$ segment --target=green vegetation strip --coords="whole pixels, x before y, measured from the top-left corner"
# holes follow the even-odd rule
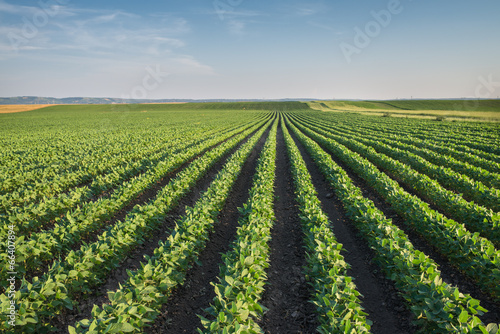
[[[97,176],[112,172],[116,166],[125,166],[130,162],[140,160],[143,156],[147,156],[171,146],[170,143],[177,143],[181,138],[183,132],[176,129],[169,133],[171,141],[166,142],[157,137],[152,137],[149,141],[146,149],[142,155],[136,150],[131,150],[133,143],[119,149],[101,148],[99,152],[92,152],[90,147],[81,148],[76,145],[85,145],[85,143],[74,143],[74,149],[80,150],[81,156],[70,156],[64,164],[55,162],[51,165],[40,168],[39,162],[27,163],[20,169],[15,166],[3,172],[10,172],[12,177],[4,180],[0,185],[1,194],[8,194],[0,197],[1,202],[9,205],[3,205],[2,209],[8,209],[13,206],[21,205],[27,202],[33,202],[44,197],[51,197],[57,193],[62,192],[76,185],[90,181]],[[111,154],[110,158],[96,163],[94,154],[101,155]]]
[[[496,333],[497,327],[493,324],[485,326],[478,317],[487,311],[479,305],[479,301],[461,293],[457,289],[442,281],[437,264],[423,253],[415,249],[404,232],[400,230],[378,210],[372,201],[364,197],[360,189],[356,187],[348,176],[316,142],[306,136],[296,127],[292,123],[288,123],[299,140],[305,147],[328,181],[343,204],[347,215],[355,224],[376,254],[376,260],[389,278],[394,281],[400,292],[410,307],[423,333]]]
[[[269,257],[270,249],[268,243],[271,238],[270,231],[275,219],[273,210],[276,149],[276,136],[278,121],[276,120],[261,153],[247,203],[243,205],[241,211],[242,217],[239,221],[236,240],[232,243],[232,250],[223,255],[218,284],[213,283],[216,295],[211,306],[207,311],[213,319],[209,320],[200,316],[205,329],[199,333],[263,333],[256,321],[263,314],[264,308],[259,304],[267,277],[265,271],[269,264]]]
[[[159,308],[168,301],[169,294],[173,288],[183,283],[186,273],[205,246],[218,214],[223,207],[228,195],[244,164],[259,139],[263,134],[266,128],[262,128],[230,158],[223,168],[218,174],[208,189],[197,202],[194,207],[186,209],[186,214],[177,223],[175,229],[165,242],[161,242],[158,248],[154,252],[154,256],[148,259],[146,264],[142,264],[142,268],[134,272],[129,273],[129,278],[117,291],[108,293],[109,303],[100,308],[95,306],[92,312],[92,318],[80,321],[73,327],[69,327],[69,333],[84,333],[95,334],[129,332],[142,333],[142,328],[154,320],[158,314]]]
[[[87,144],[84,150],[80,144],[73,143],[73,150],[80,151],[81,156],[67,157],[71,164],[65,173],[62,169],[60,161],[54,161],[48,166],[41,167],[39,162],[33,163],[34,171],[25,171],[25,166],[9,173],[13,176],[4,182],[5,194],[0,196],[0,210],[7,213],[42,200],[46,200],[64,192],[73,187],[90,181],[99,176],[114,172],[117,167],[125,166],[155,152],[154,148],[165,149],[169,147],[169,141],[162,140],[162,137],[157,134],[152,134],[142,155],[140,151],[134,148],[134,141],[117,147],[126,146],[118,150],[107,145],[103,148],[94,148],[97,152],[93,151],[92,144]],[[182,132],[177,129],[168,134],[172,143],[181,142]],[[47,150],[54,151],[54,147]]]
[[[36,277],[30,283],[24,280],[15,297],[18,316],[14,330],[23,333],[43,333],[50,330],[49,320],[60,313],[63,308],[72,308],[75,302],[71,299],[82,293],[89,293],[92,287],[99,284],[112,269],[116,268],[125,256],[153,233],[156,226],[160,225],[167,214],[178,202],[213,165],[259,126],[255,126],[203,155],[192,162],[187,168],[183,170],[165,187],[158,193],[155,199],[143,206],[138,205],[127,215],[123,221],[118,222],[109,230],[103,233],[95,244],[83,245],[79,251],[69,253],[64,262],[56,261],[46,274],[40,278]],[[10,300],[5,294],[0,296],[2,323],[0,329],[12,330],[6,322]],[[262,127],[257,134],[253,136],[251,142],[255,142],[266,128]]]
[[[103,198],[95,202],[88,202],[72,212],[67,212],[65,216],[57,222],[52,230],[36,233],[27,241],[24,236],[17,240],[17,252],[22,255],[17,258],[17,263],[23,263],[19,266],[18,273],[35,270],[42,264],[67,251],[70,246],[77,243],[97,229],[101,228],[104,223],[136,197],[168,174],[174,171],[182,165],[211,147],[218,144],[243,130],[247,130],[256,124],[252,124],[242,129],[237,129],[228,133],[216,135],[191,147],[185,147],[172,151],[167,160],[162,161],[156,166],[140,176],[122,184],[107,198]],[[0,269],[0,274],[8,272],[8,265],[3,265]],[[8,260],[6,253],[8,247],[4,247],[6,256],[2,256],[2,263]]]
[[[376,133],[382,136],[395,136],[400,141],[410,145],[417,145],[439,153],[452,156],[461,161],[468,162],[474,165],[495,173],[500,173],[500,158],[499,154],[489,153],[462,145],[457,145],[450,142],[445,137],[439,141],[434,140],[439,133],[451,129],[468,142],[476,141],[480,133],[488,130],[498,132],[498,126],[490,128],[484,124],[480,124],[475,127],[476,131],[468,132],[465,126],[455,128],[448,124],[443,125],[438,128],[432,123],[428,121],[419,126],[415,125],[415,121],[409,122],[401,119],[393,120],[386,122],[380,122],[380,117],[376,118],[372,117],[355,117],[350,114],[348,118],[339,116],[335,117],[319,114],[315,114],[315,119],[321,119],[329,123],[341,123],[347,126],[356,128],[359,131],[372,133]],[[495,136],[488,140],[488,145],[493,146],[498,145],[499,140],[498,136]],[[434,128],[436,131],[428,133],[427,128]],[[405,130],[401,129],[408,123],[408,128]]]
[[[375,189],[392,207],[395,211],[405,219],[405,223],[411,226],[434,246],[465,274],[473,279],[483,291],[497,299],[500,298],[500,255],[500,251],[496,250],[492,242],[479,236],[479,233],[472,234],[462,225],[433,210],[424,202],[417,197],[410,194],[400,187],[398,183],[377,169],[372,163],[333,140],[319,134],[301,124],[294,123],[304,132],[342,160]]]
[[[429,120],[415,121],[410,121],[388,117],[384,117],[384,121],[379,122],[382,118],[378,117],[378,119],[371,116],[372,122],[384,127],[384,131],[391,130],[401,134],[410,135],[417,138],[428,139],[446,144],[451,143],[466,150],[470,150],[486,154],[498,153],[492,143],[493,140],[498,140],[498,136],[493,133],[498,129],[498,125],[493,123],[490,124],[480,123],[475,124],[459,122],[460,123],[438,122]]]
[[[101,174],[91,175],[92,181],[88,186],[77,187],[65,192],[60,193],[56,196],[49,195],[49,193],[43,193],[43,198],[38,202],[30,203],[21,198],[22,205],[17,206],[10,200],[4,196],[0,196],[0,202],[4,203],[3,207],[7,209],[5,214],[0,214],[0,221],[16,225],[18,234],[32,233],[51,221],[61,224],[60,219],[68,210],[83,205],[87,201],[93,198],[97,198],[129,179],[154,167],[174,154],[198,144],[216,135],[231,131],[230,127],[222,128],[218,126],[207,127],[202,130],[185,127],[173,130],[169,134],[170,140],[165,140],[165,134],[154,134],[148,145],[147,149],[143,150],[136,147],[127,145],[128,156],[122,154],[115,157],[112,151],[105,152],[108,156],[102,155],[106,159],[95,159],[88,165],[97,166],[108,165],[107,171]],[[38,180],[46,189],[59,188],[52,182],[44,182]],[[239,125],[234,126],[232,130],[241,127],[241,120]],[[176,138],[171,134],[180,131]],[[96,169],[87,165],[86,169]],[[88,154],[83,159],[93,156]],[[85,161],[80,161],[83,166]],[[25,175],[22,171],[18,174]],[[5,233],[5,228],[0,233]],[[148,147],[154,147],[153,151]]]
[[[9,214],[8,219],[9,223],[18,225],[19,229],[17,232],[22,234],[35,232],[37,228],[42,227],[44,223],[54,220],[58,222],[61,215],[65,213],[70,209],[83,205],[93,198],[97,198],[128,180],[134,177],[138,174],[144,173],[166,160],[172,155],[187,149],[215,136],[236,129],[223,129],[216,127],[210,131],[204,132],[188,132],[184,135],[192,139],[186,141],[185,137],[169,140],[167,144],[157,147],[158,152],[150,154],[146,152],[143,153],[140,160],[134,161],[134,159],[128,163],[114,165],[109,173],[97,175],[88,186],[77,187],[72,189],[66,193],[61,193],[57,196],[45,196],[40,202],[28,204],[26,203],[21,207],[17,207]],[[137,155],[141,155],[140,150],[135,150]],[[124,157],[123,160],[128,159]]]
[[[414,154],[419,156],[434,164],[448,167],[459,173],[462,173],[478,181],[484,183],[486,186],[500,189],[500,175],[489,171],[480,167],[477,167],[467,162],[460,161],[450,155],[437,153],[429,149],[418,147],[419,143],[406,144],[403,142],[401,137],[389,134],[377,134],[373,132],[360,130],[353,127],[345,126],[335,126],[335,128],[345,133],[357,136],[362,136],[367,139],[373,140]]]
[[[391,148],[386,145],[356,137],[352,137],[348,135],[336,135],[336,130],[310,122],[302,121],[316,132],[328,138],[335,140],[364,157],[380,168],[386,171],[414,191],[422,198],[431,202],[438,207],[440,211],[465,224],[467,228],[475,232],[479,232],[482,236],[493,242],[496,246],[500,246],[500,213],[465,200],[462,195],[446,189],[433,179],[412,169],[414,160],[419,164],[425,164],[425,160],[398,149]],[[500,198],[491,193],[482,193],[483,197],[489,199],[492,204],[495,197],[500,204]],[[440,174],[447,173],[447,168],[439,169]],[[429,173],[435,177],[439,172],[434,173]],[[474,184],[469,184],[469,188],[474,188]],[[367,146],[361,143],[366,143],[372,146]]]
[[[341,254],[342,244],[338,243],[331,229],[331,224],[323,210],[305,163],[299,151],[284,124],[282,126],[291,165],[291,169],[295,186],[296,200],[299,204],[300,216],[305,234],[306,256],[307,262],[306,273],[314,290],[312,302],[316,305],[320,326],[317,331],[324,334],[333,333],[369,333],[372,324],[361,306],[359,298],[360,294],[357,290],[352,278],[347,275],[348,265]]]
[[[463,194],[480,205],[484,206],[497,212],[500,211],[500,189],[489,188],[482,183],[474,180],[465,175],[456,172],[446,166],[437,166],[431,163],[419,156],[403,150],[391,147],[376,140],[372,140],[367,138],[363,135],[354,136],[315,121],[307,120],[305,122],[318,128],[332,136],[336,134],[335,138],[352,149],[358,150],[350,147],[363,147],[362,143],[372,147],[380,153],[372,151],[388,160],[383,154],[398,160],[421,173],[424,179],[426,175],[440,183],[434,186],[440,188],[442,187],[439,185]],[[443,188],[440,192],[446,192]],[[451,190],[448,195],[452,196]],[[353,140],[359,142],[354,144]]]

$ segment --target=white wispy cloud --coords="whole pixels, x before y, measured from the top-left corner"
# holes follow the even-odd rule
[[[234,35],[244,35],[246,27],[249,25],[256,22],[256,18],[265,16],[269,15],[262,12],[247,9],[243,8],[243,5],[236,6],[232,6],[228,5],[218,7],[214,5],[214,9],[207,10],[205,9],[201,11],[201,14],[211,16],[220,21],[224,23],[229,34]]]
[[[25,15],[34,13],[37,9],[37,7],[29,6],[14,5],[6,2],[2,0],[0,0],[0,12],[3,12],[11,14]]]
[[[182,50],[186,45],[184,38],[191,30],[189,23],[186,19],[167,13],[159,13],[143,16],[121,10],[101,10],[82,8],[70,6],[60,6],[51,10],[57,10],[60,15],[51,16],[44,25],[36,28],[29,36],[26,32],[26,24],[33,24],[30,21],[33,14],[41,11],[41,8],[15,5],[0,0],[0,59],[25,57],[32,60],[50,53],[65,62],[77,62],[84,58],[91,62],[100,63],[118,60],[128,61],[133,63],[156,62],[166,61],[181,67],[185,71],[205,74],[214,72],[210,67],[202,64],[193,57],[186,56]],[[6,14],[9,19],[7,24],[3,19]],[[12,36],[16,36],[17,42],[13,43]]]
[[[127,28],[120,24],[103,27],[93,27],[86,25],[60,24],[60,30],[65,32],[63,38],[67,42],[61,45],[65,48],[71,46],[91,54],[95,52],[108,52],[112,54],[120,52],[141,54],[149,51],[153,55],[160,55],[163,53],[169,53],[176,49],[184,47],[186,43],[180,38],[171,36],[169,28],[157,27],[147,27]]]
[[[205,65],[196,60],[193,56],[188,55],[184,55],[171,59],[177,64],[176,68],[171,70],[172,72],[189,73],[194,73],[198,74],[211,75],[216,74],[213,68],[207,65]]]
[[[316,27],[330,32],[337,36],[345,34],[345,32],[339,30],[329,25],[320,23],[316,21],[311,20],[306,22],[313,27]]]
[[[61,4],[45,3],[42,2],[38,3],[38,6],[30,6],[20,5],[8,3],[4,0],[0,0],[0,13],[5,13],[23,16],[30,19],[35,15],[45,15],[51,18],[57,16],[73,16],[76,14],[68,8],[70,7]]]
[[[297,8],[296,11],[297,15],[302,16],[309,16],[313,15],[317,13],[317,10],[316,10],[312,8]]]
[[[214,8],[209,10],[203,9],[205,10],[200,11],[200,14],[212,16],[217,16],[221,19],[224,19],[228,17],[253,17],[264,16],[265,14],[261,12],[253,10],[250,10],[243,8],[243,4],[239,6],[227,6],[219,8]]]
[[[311,17],[313,16],[327,13],[330,10],[331,6],[330,4],[327,4],[322,1],[310,2],[305,2],[301,2],[293,3],[281,9],[286,13],[291,16],[300,17]]]
[[[82,25],[101,24],[110,23],[123,20],[124,19],[137,19],[141,17],[138,15],[121,11],[114,11],[116,12],[107,13],[93,17],[90,18],[85,20],[80,20],[76,21],[77,24]]]
[[[255,17],[262,16],[265,14],[256,11],[248,10],[244,10],[241,9],[237,10],[227,11],[226,14],[227,15],[231,17]]]
[[[24,25],[15,25],[11,27],[0,27],[7,32],[7,36],[17,35],[31,45],[36,45],[43,41],[47,49],[80,49],[92,54],[95,50],[123,51],[130,50],[136,47],[144,47],[148,45],[157,47],[164,46],[171,48],[179,48],[186,45],[181,39],[169,36],[174,35],[179,31],[186,31],[185,27],[178,27],[186,24],[181,21],[175,22],[172,27],[166,27],[141,24],[141,17],[134,14],[119,11],[111,13],[100,13],[99,15],[69,20],[55,20],[43,27],[36,29],[36,36],[26,36]],[[131,22],[135,24],[130,28],[126,28]],[[45,36],[44,41],[40,40]]]

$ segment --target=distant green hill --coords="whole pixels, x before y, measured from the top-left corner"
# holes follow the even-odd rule
[[[263,109],[276,108],[279,104],[282,108],[295,109],[299,109],[308,108],[307,105],[302,105],[299,101],[308,101],[312,99],[281,99],[269,101],[261,100],[212,99],[206,100],[172,99],[147,99],[137,100],[131,99],[109,98],[76,97],[62,98],[40,97],[32,96],[23,96],[19,97],[12,97],[0,98],[0,105],[13,104],[20,104],[24,105],[33,104],[124,104],[181,103],[192,103],[192,107],[197,103],[207,103],[199,108],[208,109],[242,109],[248,104],[254,109]]]
[[[327,108],[343,110],[355,110],[359,109],[380,110],[385,110],[390,109],[399,110],[399,108],[389,105],[381,101],[350,101],[346,100],[346,101],[339,100],[337,101],[326,101],[320,102],[319,100],[321,106]]]
[[[500,112],[500,99],[480,100],[471,100],[467,99],[457,100],[368,100],[361,101],[341,100],[328,101],[322,100],[306,103],[299,101],[312,101],[314,100],[300,99],[295,100],[289,99],[275,100],[271,101],[255,100],[242,100],[244,101],[233,100],[216,99],[208,100],[164,99],[158,100],[151,99],[139,100],[131,100],[115,98],[103,98],[81,97],[59,98],[28,96],[0,98],[0,105],[7,104],[120,104],[165,103],[179,102],[188,103],[189,107],[179,107],[179,105],[175,108],[206,109],[230,109],[237,110],[242,109],[265,110],[288,110],[307,109],[311,106],[316,109],[331,109],[349,111],[360,111],[365,110],[378,111],[392,111],[396,112],[399,110],[409,111],[416,110],[455,111]]]
[[[418,110],[454,110],[461,111],[459,110],[468,111],[492,111],[496,112],[500,111],[500,100],[490,100],[400,100],[378,101],[371,102],[383,108],[376,108],[379,109],[383,109],[384,104],[386,109]],[[369,103],[372,101],[368,101],[364,103]]]
[[[461,120],[500,121],[500,100],[482,100],[462,99],[460,100],[391,100],[371,101],[373,100],[361,101],[338,100],[330,101],[311,101],[307,103],[312,109],[324,111],[351,112],[381,116],[390,116],[427,118]]]
[[[310,109],[308,105],[304,103],[296,101],[286,101],[282,102],[278,101],[264,101],[260,102],[218,102],[196,103],[188,103],[184,104],[172,105],[172,108],[179,109],[202,109],[225,110],[265,110],[278,111],[297,110]]]
[[[500,100],[395,100],[373,101],[370,100],[362,101],[334,100],[336,101],[318,101],[314,102],[320,109],[325,108],[340,110],[360,110],[365,109],[374,111],[379,110],[444,110],[459,111],[498,112],[500,111]]]

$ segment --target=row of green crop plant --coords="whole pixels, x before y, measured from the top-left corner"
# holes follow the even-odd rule
[[[427,140],[431,140],[429,141],[436,144],[449,145],[453,145],[453,147],[461,151],[470,153],[475,154],[482,154],[482,152],[487,153],[483,156],[500,155],[500,150],[492,144],[491,140],[484,143],[476,142],[476,136],[467,136],[463,134],[458,135],[458,138],[451,138],[447,136],[440,136],[436,134],[432,135],[416,133],[412,135],[418,139]]]
[[[170,146],[170,140],[165,140],[165,136],[174,143],[182,138],[182,129],[174,129],[170,133],[161,135],[161,132],[151,134],[148,142],[132,140],[125,145],[116,145],[117,147],[106,145],[93,151],[93,144],[89,143],[87,148],[83,151],[80,146],[85,143],[77,142],[72,143],[73,149],[80,152],[79,156],[68,157],[64,164],[69,164],[68,168],[57,162],[52,162],[47,165],[34,164],[35,169],[31,171],[25,171],[25,166],[9,173],[9,177],[3,182],[4,194],[2,198],[2,203],[7,202],[8,206],[3,209],[15,206],[19,206],[29,202],[35,202],[44,197],[52,197],[75,186],[89,182],[96,176],[111,172],[115,166],[122,166],[142,158],[141,152],[147,156]],[[137,146],[144,149],[137,151]],[[117,142],[110,138],[111,142]]]
[[[320,145],[300,131],[292,122],[287,123],[310,155],[334,190],[343,205],[347,215],[353,222],[375,253],[376,260],[389,279],[394,281],[397,288],[406,301],[415,317],[416,322],[424,333],[496,333],[495,324],[485,326],[479,318],[486,310],[480,306],[479,301],[461,293],[457,288],[451,286],[442,280],[436,263],[423,253],[415,249],[404,232],[392,223],[375,205],[371,200],[365,198],[361,190],[353,184],[346,172],[333,161],[331,156],[322,149]]]
[[[326,137],[299,123],[295,122],[298,127],[340,159],[374,188],[377,193],[389,203],[394,210],[404,219],[405,224],[413,228],[463,272],[474,280],[483,291],[496,299],[500,298],[500,287],[498,283],[500,279],[500,251],[496,250],[492,242],[482,237],[478,233],[472,234],[462,225],[431,209],[429,205],[416,196],[410,194],[400,187],[398,183],[380,171],[370,162],[358,154],[351,151],[334,140]]]
[[[105,126],[105,131],[100,130],[98,125],[110,120],[107,115],[100,113],[74,113],[69,110],[67,113],[57,113],[50,118],[27,117],[23,120],[6,122],[10,126],[0,133],[0,171],[11,171],[7,180],[12,180],[15,173],[22,172],[27,174],[34,173],[33,177],[27,181],[33,182],[43,178],[38,173],[51,173],[55,176],[72,170],[91,165],[93,161],[103,158],[117,156],[127,152],[130,147],[152,147],[161,138],[168,140],[180,135],[187,129],[196,129],[202,132],[212,127],[220,125],[220,119],[216,115],[204,118],[204,122],[193,126],[193,121],[190,114],[180,114],[164,113],[159,122],[153,122],[135,117],[127,122],[125,118],[116,114],[111,117],[116,119],[111,129]],[[250,121],[256,114],[247,115],[239,114],[236,120],[231,120],[225,124],[240,120]],[[95,106],[88,109],[99,108]],[[166,125],[169,129],[166,133]],[[84,166],[79,163],[84,162]]]
[[[186,214],[177,221],[175,229],[168,238],[155,249],[153,257],[147,259],[139,270],[129,273],[129,279],[116,291],[108,293],[109,303],[99,307],[95,306],[91,313],[92,318],[79,321],[75,326],[69,328],[69,333],[87,333],[92,334],[128,332],[140,333],[146,325],[154,321],[162,305],[166,303],[172,290],[176,287],[183,284],[187,271],[197,259],[199,254],[205,247],[218,215],[224,204],[234,183],[241,171],[242,167],[266,128],[262,128],[230,158],[223,168],[217,175],[207,190],[192,208],[187,208]]]
[[[334,118],[314,117],[318,121],[322,121],[339,130],[353,134],[366,136],[371,139],[378,140],[390,145],[409,151],[422,157],[438,165],[448,166],[458,172],[463,173],[489,186],[498,188],[500,181],[500,175],[496,173],[479,166],[472,161],[461,161],[461,159],[455,157],[448,152],[443,152],[439,153],[429,148],[426,148],[426,142],[422,140],[416,139],[410,140],[407,135],[399,133],[389,133],[376,126],[364,120],[348,122]],[[492,166],[499,166],[495,163],[490,160],[478,159]],[[442,146],[443,149],[449,149]]]
[[[389,131],[396,131],[401,134],[408,135],[425,140],[431,139],[433,141],[448,144],[456,145],[463,148],[466,152],[470,150],[498,155],[500,153],[494,144],[500,139],[498,135],[498,125],[485,123],[462,123],[458,124],[452,123],[438,123],[427,120],[420,120],[410,119],[412,120],[397,118],[379,118],[370,117],[369,123],[384,132]],[[360,121],[363,118],[359,117]]]
[[[186,168],[180,172],[148,203],[142,206],[137,205],[123,220],[118,222],[98,237],[97,241],[91,244],[85,244],[77,251],[71,251],[62,262],[56,261],[41,278],[35,277],[31,283],[24,280],[15,297],[18,315],[15,330],[25,333],[41,333],[50,329],[50,319],[58,315],[66,308],[72,308],[77,301],[78,297],[89,293],[93,287],[102,283],[111,270],[119,266],[122,260],[134,249],[141,244],[154,233],[156,228],[161,225],[169,211],[175,207],[179,201],[214,164],[238,145],[247,135],[256,129],[252,128],[246,132],[233,138],[196,159]],[[0,298],[2,313],[2,321],[10,304],[9,300],[4,293]],[[262,134],[265,128],[261,128],[252,138],[252,143]],[[1,327],[8,329],[7,322],[3,321]]]
[[[324,130],[335,133],[339,136],[350,138],[373,147],[378,151],[385,154],[406,164],[423,174],[425,174],[439,182],[443,186],[456,192],[461,193],[467,198],[474,201],[479,204],[495,211],[500,211],[500,189],[490,188],[482,183],[474,180],[465,175],[456,172],[447,166],[437,166],[418,156],[405,150],[398,149],[379,142],[378,140],[372,140],[367,138],[363,135],[351,135],[342,130],[338,130],[334,127],[313,121],[313,124],[320,127]]]
[[[428,176],[417,172],[409,166],[408,160],[411,159],[406,152],[381,144],[358,137],[350,136],[346,134],[342,135],[337,130],[312,122],[302,121],[315,129],[315,131],[344,145],[348,148],[362,155],[378,167],[384,170],[411,189],[422,198],[426,199],[437,207],[441,211],[456,220],[465,224],[470,231],[478,232],[484,237],[490,239],[496,246],[500,245],[500,214],[491,209],[480,206],[472,202],[467,202],[461,195],[441,187],[439,183]],[[371,146],[367,146],[361,143],[369,144]]]
[[[201,317],[204,330],[199,332],[212,333],[257,333],[263,331],[256,322],[266,309],[259,304],[267,278],[266,271],[269,265],[269,260],[271,231],[275,218],[273,207],[276,159],[276,138],[278,122],[276,119],[259,158],[248,200],[240,210],[241,216],[236,238],[232,244],[232,249],[223,255],[217,283],[213,282],[215,292],[215,296],[210,307],[206,310],[211,320]]]
[[[31,182],[25,178],[21,180],[23,183],[19,185],[12,185],[15,189],[10,189],[0,197],[1,209],[5,212],[12,210],[17,211],[17,207],[23,207],[31,203],[36,203],[41,200],[46,200],[51,199],[58,194],[66,192],[73,187],[90,182],[99,176],[115,172],[117,168],[124,167],[132,163],[142,160],[146,157],[156,154],[159,155],[167,149],[172,149],[186,141],[185,137],[190,138],[203,132],[191,125],[181,128],[169,129],[167,133],[164,128],[156,133],[150,133],[148,142],[141,145],[135,145],[133,140],[124,147],[121,152],[115,152],[116,150],[107,146],[106,150],[101,149],[99,154],[91,151],[86,153],[75,159],[76,169],[64,174],[55,172],[54,177],[45,179],[32,175],[35,181]],[[10,173],[11,177],[8,180],[16,178],[16,173]],[[37,170],[47,170],[44,166]],[[21,175],[34,174],[21,172]]]
[[[324,114],[314,114],[315,118],[336,124],[341,124],[345,126],[353,126],[359,130],[377,134],[395,136],[406,143],[412,145],[416,145],[430,149],[440,153],[451,155],[462,161],[466,161],[494,172],[498,172],[498,164],[500,161],[498,155],[471,148],[444,142],[433,142],[431,136],[422,138],[413,136],[421,130],[415,129],[404,132],[398,130],[404,121],[400,119],[395,119],[395,122],[390,127],[375,121],[378,119],[370,116],[357,116],[351,115],[347,116],[342,114],[338,115]],[[472,141],[474,137],[468,139]],[[494,140],[490,145],[494,145]],[[461,136],[467,136],[465,133]]]
[[[242,129],[237,129],[222,135],[217,135],[188,149],[183,149],[170,156],[167,160],[160,163],[154,168],[141,176],[124,183],[108,198],[104,198],[94,202],[88,202],[72,212],[67,212],[66,216],[55,224],[53,229],[32,234],[28,239],[28,234],[21,236],[17,241],[16,249],[19,255],[16,260],[20,263],[18,273],[33,272],[40,266],[54,258],[64,254],[74,245],[84,239],[91,233],[101,228],[103,224],[140,194],[157,182],[166,175],[210,148],[235,135],[245,129],[248,135],[248,129],[254,128],[257,124],[251,124]],[[5,273],[9,269],[7,265],[3,265],[0,271]],[[1,262],[9,260],[5,255]],[[6,246],[3,251],[7,252]]]
[[[491,209],[497,212],[500,211],[500,190],[495,188],[490,188],[482,183],[467,176],[454,171],[446,165],[436,165],[417,155],[412,153],[407,150],[398,148],[381,142],[379,138],[373,139],[367,138],[370,136],[363,134],[352,134],[348,133],[343,129],[337,129],[322,123],[313,122],[313,124],[325,130],[337,135],[352,139],[370,146],[384,154],[400,161],[408,165],[417,171],[428,176],[437,181],[443,186],[456,192],[461,193],[467,198],[474,201],[480,205]],[[494,175],[500,179],[500,175],[496,174]]]
[[[499,189],[500,187],[500,174],[491,172],[485,169],[473,165],[467,162],[460,161],[449,155],[437,153],[431,150],[416,145],[416,143],[411,144],[405,144],[400,136],[388,134],[382,134],[370,131],[361,130],[355,126],[344,125],[340,126],[335,124],[335,129],[350,134],[377,141],[419,156],[434,164],[441,166],[448,167],[459,173],[462,173],[472,178],[477,181],[481,182],[487,186]]]
[[[459,145],[446,141],[435,141],[431,136],[418,135],[419,130],[411,130],[407,132],[402,132],[399,130],[400,124],[400,120],[391,127],[382,127],[377,124],[373,125],[373,117],[368,118],[364,117],[358,121],[354,120],[349,123],[346,119],[343,123],[350,126],[354,126],[359,129],[382,134],[383,135],[394,135],[399,137],[402,141],[411,145],[418,145],[435,151],[441,153],[453,156],[462,161],[466,161],[483,168],[496,173],[500,173],[500,156],[496,153],[486,152],[463,145]],[[320,115],[321,118],[329,122],[336,120],[330,115],[326,117]],[[475,136],[469,137],[467,142],[474,141]],[[495,147],[495,141],[488,145]],[[462,137],[466,136],[464,133]]]
[[[166,160],[169,156],[192,146],[200,143],[206,139],[202,132],[202,136],[197,136],[191,141],[182,138],[170,144],[171,147],[163,147],[160,152],[152,156],[147,156],[139,163],[132,163],[128,165],[120,166],[114,166],[109,174],[97,176],[89,186],[78,187],[67,193],[64,193],[57,197],[47,198],[36,204],[26,204],[21,208],[16,208],[13,213],[9,218],[10,223],[20,224],[22,231],[35,232],[42,224],[65,212],[73,206],[80,205],[89,199],[94,200],[108,195],[108,192],[121,183],[136,175],[154,167],[160,161]],[[220,129],[214,129],[213,132],[206,133],[207,138],[215,134],[227,132]]]
[[[118,149],[113,147],[107,146],[100,148],[98,152],[93,152],[91,144],[84,150],[80,147],[85,144],[80,141],[70,144],[75,150],[81,149],[79,156],[68,156],[64,163],[58,162],[52,162],[48,165],[42,165],[38,163],[28,164],[27,162],[23,167],[14,166],[9,169],[2,168],[2,171],[9,176],[0,183],[0,194],[6,194],[15,191],[24,197],[29,198],[30,192],[36,191],[45,188],[50,184],[52,186],[50,194],[57,190],[63,191],[77,184],[85,182],[92,179],[94,175],[98,175],[107,171],[112,167],[123,164],[129,161],[135,161],[142,157],[137,150],[131,150],[133,144],[139,144],[133,141],[124,148],[120,145]],[[162,137],[153,133],[146,145],[141,142],[144,154],[148,155],[170,146],[170,141],[164,141]],[[182,132],[175,128],[169,135],[170,139],[174,141],[181,139]],[[96,164],[96,155],[102,156],[109,155],[108,159]]]
[[[282,126],[295,187],[296,200],[300,211],[300,218],[303,227],[307,260],[306,273],[313,291],[311,301],[316,306],[320,325],[318,332],[326,334],[331,333],[365,333],[370,331],[372,322],[366,318],[366,314],[361,306],[360,294],[357,290],[352,278],[347,273],[349,267],[341,253],[343,244],[338,243],[331,229],[331,224],[327,216],[323,211],[306,165],[299,151],[283,122]]]
[[[414,118],[390,117],[370,117],[373,123],[385,128],[393,129],[397,126],[403,132],[417,132],[430,137],[448,137],[454,139],[464,139],[459,135],[464,134],[477,137],[478,141],[487,143],[493,139],[498,139],[498,125],[494,123],[488,122],[435,122],[434,120]]]
[[[107,174],[97,176],[89,186],[78,187],[66,193],[63,193],[56,197],[50,197],[42,199],[39,203],[31,204],[26,204],[22,207],[13,209],[7,217],[3,216],[2,221],[5,219],[7,223],[17,225],[18,229],[18,234],[24,234],[35,233],[46,224],[55,223],[61,225],[61,216],[65,214],[71,209],[78,207],[83,207],[80,211],[84,212],[83,206],[93,204],[86,204],[86,202],[105,197],[116,187],[122,185],[130,186],[127,181],[139,174],[147,173],[148,170],[156,168],[159,164],[164,163],[173,155],[177,154],[194,146],[200,144],[208,138],[213,139],[214,136],[221,135],[228,131],[220,131],[223,129],[216,129],[211,133],[203,133],[189,141],[182,139],[170,144],[171,147],[164,147],[156,154],[144,157],[141,161],[135,162],[125,165],[113,167],[111,172]]]
[[[58,176],[58,175],[79,170],[83,167],[78,164],[79,160],[85,163],[91,163],[90,157],[93,150],[95,154],[101,154],[111,150],[118,156],[127,152],[125,148],[121,146],[113,147],[108,147],[104,145],[104,140],[111,141],[116,141],[125,140],[125,135],[110,134],[102,136],[105,138],[91,138],[96,140],[96,144],[91,140],[76,133],[65,133],[65,140],[55,140],[51,141],[46,138],[37,138],[34,136],[29,142],[24,142],[20,139],[16,138],[16,142],[10,145],[3,140],[4,145],[0,153],[2,158],[0,168],[1,172],[10,172],[8,177],[2,178],[0,189],[4,193],[13,189],[17,186],[21,186],[27,184],[33,186],[36,181],[41,180],[45,181]],[[137,141],[133,144],[143,143],[143,141]],[[51,133],[49,128],[47,134]],[[20,147],[22,143],[25,147]]]
[[[498,140],[499,136],[495,129],[499,129],[496,125],[487,123],[479,123],[475,122],[471,123],[463,122],[452,123],[448,122],[443,122],[439,123],[429,120],[422,120],[412,119],[403,120],[400,118],[384,118],[377,122],[373,122],[386,129],[393,129],[396,127],[401,133],[410,134],[416,134],[430,138],[447,141],[452,140],[459,141],[467,145],[467,137],[474,138],[476,143],[491,145],[493,140]]]

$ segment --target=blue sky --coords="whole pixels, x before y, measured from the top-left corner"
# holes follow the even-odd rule
[[[242,0],[108,1],[44,0],[40,1],[0,0],[0,97],[29,95],[59,97],[73,96],[201,99],[218,98],[267,98],[370,99],[480,97],[497,97],[500,93],[500,0],[469,1],[391,0],[284,1]]]

